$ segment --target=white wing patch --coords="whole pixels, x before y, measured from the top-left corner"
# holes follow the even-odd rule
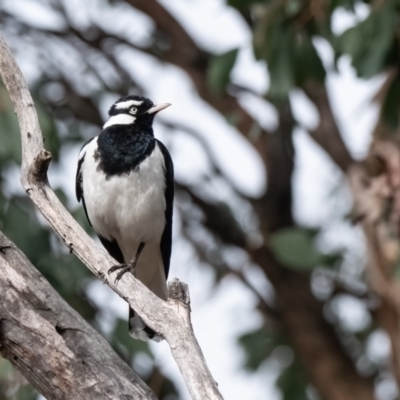
[[[81,150],[79,154],[78,161],[82,160],[85,157],[88,147],[91,143],[91,141],[88,141],[90,142],[86,144]],[[93,140],[97,142],[97,138],[96,138]]]
[[[103,126],[103,130],[111,126],[116,125],[126,125],[133,124],[136,119],[134,116],[125,114],[116,114],[118,115],[111,116],[108,120]]]
[[[127,100],[127,101],[116,103],[115,108],[118,109],[127,109],[131,106],[140,106],[143,102],[144,101],[132,100]]]

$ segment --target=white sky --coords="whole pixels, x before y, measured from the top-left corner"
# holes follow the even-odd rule
[[[252,294],[234,279],[226,278],[216,290],[212,289],[212,274],[208,268],[197,263],[190,248],[175,233],[171,274],[188,283],[191,291],[193,327],[209,367],[225,399],[274,400],[281,398],[273,384],[278,372],[278,365],[267,363],[256,373],[250,375],[242,370],[243,355],[236,344],[236,338],[241,334],[257,328],[261,321],[254,309],[255,300]],[[256,152],[235,129],[227,125],[223,117],[201,100],[186,75],[176,67],[160,65],[149,57],[133,51],[122,51],[119,56],[130,66],[132,75],[143,84],[154,102],[169,102],[174,105],[159,115],[167,121],[176,121],[195,128],[211,146],[221,168],[241,191],[250,196],[258,196],[265,188],[265,172]],[[361,232],[342,223],[340,218],[349,210],[350,198],[343,175],[320,148],[312,141],[304,130],[300,128],[295,130],[296,168],[293,180],[295,197],[294,212],[298,223],[314,226],[324,225],[326,241],[338,246],[362,242]],[[161,0],[162,4],[174,13],[199,44],[218,53],[240,46],[238,62],[233,71],[233,80],[262,94],[269,85],[265,64],[255,61],[251,51],[251,35],[246,25],[235,11],[226,7],[222,0]],[[327,84],[334,111],[347,143],[354,157],[361,158],[367,153],[377,109],[369,103],[382,79],[367,82],[357,79],[347,57],[339,61],[339,73],[329,73]],[[210,172],[200,146],[184,133],[174,137],[173,154],[177,177],[182,180],[199,180]],[[51,183],[61,185],[74,200],[75,159],[79,151],[77,147],[65,151],[60,170],[53,169],[50,178]],[[240,99],[241,104],[257,117],[261,125],[271,129],[278,123],[274,107],[255,96],[247,95]],[[93,300],[125,318],[128,306],[106,287],[97,282],[89,288]],[[301,126],[308,128],[314,126],[319,118],[314,108],[300,91],[296,91],[290,96],[295,115]],[[2,6],[15,7],[29,20],[39,18],[41,25],[45,19],[50,26],[60,23],[46,12],[35,2],[23,0],[2,0]],[[166,343],[151,345],[158,363],[165,374],[172,377],[181,387],[184,400],[189,398]],[[120,21],[126,32],[145,42],[151,22],[140,14],[128,11],[126,19]],[[343,323],[354,321],[365,321],[365,313],[359,305],[344,300],[336,302]],[[342,10],[337,12],[333,20],[333,29],[338,33],[351,26],[368,12],[363,6],[358,7],[356,16]],[[78,13],[72,11],[80,8],[78,1],[70,1],[72,14],[84,25],[88,18],[100,18],[96,5],[103,2],[91,0],[91,6]],[[332,62],[331,48],[321,39],[317,39],[316,45],[327,66]],[[370,341],[371,352],[379,342],[386,343],[384,333]],[[103,16],[102,24],[109,27],[113,16],[111,12]],[[156,124],[156,133],[162,140],[169,141],[165,133]],[[21,61],[25,75],[32,76],[32,70]],[[110,105],[104,104],[103,115]],[[335,190],[340,195],[331,196]],[[134,17],[135,24],[130,23]]]

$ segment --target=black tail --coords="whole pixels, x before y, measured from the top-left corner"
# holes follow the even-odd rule
[[[159,342],[164,339],[153,330],[154,329],[149,328],[135,312],[133,309],[129,308],[129,332],[132,337],[140,340],[147,341],[151,339],[157,342]]]

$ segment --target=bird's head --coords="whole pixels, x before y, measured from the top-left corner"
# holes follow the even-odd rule
[[[168,103],[164,103],[156,105],[148,98],[139,96],[133,96],[129,95],[121,98],[113,104],[109,111],[109,119],[103,127],[103,129],[117,125],[134,125],[144,129],[151,127],[154,117],[157,113],[171,105]]]

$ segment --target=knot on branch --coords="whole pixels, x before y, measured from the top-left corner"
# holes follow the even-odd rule
[[[5,250],[13,248],[11,246],[7,245],[1,245],[0,243],[0,253],[4,255],[6,255],[6,254]]]
[[[190,305],[190,299],[188,285],[185,283],[178,280],[180,279],[174,278],[174,280],[168,284],[169,298],[179,301],[188,306]]]
[[[31,165],[30,170],[30,174],[36,178],[36,179],[44,181],[47,181],[47,174],[48,168],[52,158],[52,156],[50,152],[46,150],[42,149],[37,155],[34,159],[33,163]]]

